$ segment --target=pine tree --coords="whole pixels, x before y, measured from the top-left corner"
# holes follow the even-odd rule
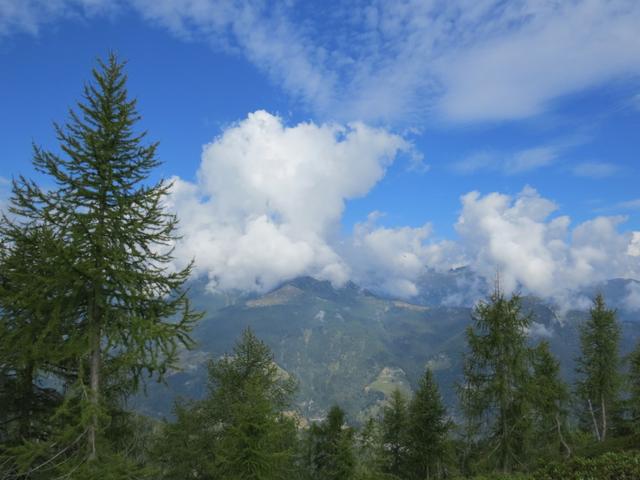
[[[50,230],[43,226],[36,226],[15,231],[5,222],[0,228],[4,245],[0,252],[0,426],[6,433],[0,442],[14,445],[26,440],[45,439],[48,428],[46,421],[60,401],[60,395],[56,390],[42,386],[38,380],[45,374],[52,375],[69,374],[57,360],[57,355],[63,343],[62,336],[65,330],[60,322],[67,317],[60,312],[65,306],[66,286],[57,281],[56,251],[62,247],[52,235]]]
[[[409,422],[407,401],[399,389],[394,389],[387,405],[383,408],[382,429],[382,448],[383,470],[384,471],[398,478],[403,478],[407,465],[408,446],[407,448]]]
[[[328,413],[327,418],[320,424],[313,424],[308,431],[309,453],[307,469],[309,478],[316,480],[349,480],[353,478],[355,473],[355,458],[353,450],[354,439],[352,429],[345,425],[345,413],[339,406],[333,406]]]
[[[562,450],[568,458],[571,454],[571,450],[566,438],[569,395],[567,387],[560,377],[560,364],[550,351],[548,341],[542,341],[532,350],[532,377],[529,390],[529,396],[532,406],[534,435],[535,443],[539,454],[547,458],[557,454]]]
[[[84,438],[87,463],[80,457],[88,472],[103,451],[106,458],[110,453],[102,435],[111,409],[125,396],[135,391],[144,375],[163,374],[176,363],[178,348],[191,345],[188,333],[199,316],[191,310],[183,286],[191,271],[191,266],[177,271],[169,268],[177,223],[176,217],[166,212],[162,205],[172,185],[160,179],[156,184],[148,182],[152,170],[159,165],[156,155],[157,143],[143,145],[146,133],[136,133],[135,127],[140,117],[136,111],[136,101],[129,99],[123,65],[111,54],[108,60],[93,71],[93,83],[86,85],[83,98],[65,126],[54,125],[62,156],[34,146],[34,167],[42,174],[49,176],[55,187],[47,191],[23,176],[14,182],[12,202],[9,209],[16,218],[11,223],[17,227],[44,224],[51,228],[56,239],[64,243],[57,276],[73,288],[69,298],[74,299],[72,328],[65,332],[68,337],[65,348],[66,360],[73,359],[77,365],[77,382],[67,390],[67,419],[76,423],[76,438],[68,439],[80,456],[79,439]]]
[[[201,401],[177,403],[176,408],[176,422],[165,426],[155,450],[162,473],[161,477],[167,479],[198,478],[214,478],[254,480],[271,480],[292,478],[296,434],[294,421],[284,415],[284,409],[289,406],[296,382],[279,370],[267,345],[257,339],[251,330],[247,328],[234,348],[233,353],[209,364],[209,394]]]
[[[385,467],[385,460],[383,456],[386,451],[384,448],[384,442],[382,439],[382,424],[373,417],[369,417],[356,435],[355,443],[356,463],[356,470],[354,478],[358,480],[391,480],[390,476],[384,473]]]
[[[291,475],[294,450],[292,439],[296,437],[293,421],[284,417],[283,411],[289,406],[296,382],[279,370],[267,345],[257,339],[251,330],[246,329],[231,355],[211,364],[210,377],[214,391],[212,401],[218,405],[223,428],[217,452],[218,460],[218,470],[223,478],[252,480],[285,479]]]
[[[603,296],[599,293],[593,301],[589,319],[582,326],[580,332],[581,353],[577,361],[577,371],[579,378],[577,385],[577,393],[582,403],[583,418],[590,423],[595,437],[597,441],[604,441],[612,426],[611,421],[614,412],[618,405],[621,382],[619,371],[620,358],[619,353],[620,328],[617,323],[615,310],[608,309]]]
[[[495,290],[487,301],[479,303],[474,309],[472,326],[467,329],[468,351],[465,355],[463,364],[464,384],[459,387],[461,405],[467,420],[468,436],[486,440],[488,452],[485,460],[507,473],[522,465],[527,453],[527,438],[530,432],[527,390],[529,379],[529,352],[526,333],[531,319],[522,313],[521,300],[517,293],[507,299],[497,285]]]
[[[636,432],[640,432],[640,343],[637,345],[629,357],[629,372],[628,376],[629,392],[629,402],[631,419],[633,427]]]
[[[452,423],[447,419],[446,411],[431,370],[427,369],[420,381],[419,386],[409,405],[408,445],[408,478],[418,480],[429,478],[442,478],[445,474],[445,467],[448,462],[447,453],[447,437]]]

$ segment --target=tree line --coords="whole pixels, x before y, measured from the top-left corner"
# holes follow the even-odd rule
[[[208,363],[207,395],[201,400],[178,400],[171,421],[157,421],[128,409],[127,400],[151,378],[159,380],[178,365],[179,352],[194,345],[189,334],[202,313],[192,310],[185,285],[193,266],[175,269],[171,250],[177,239],[177,218],[164,208],[171,183],[151,180],[159,162],[156,157],[157,143],[146,143],[146,133],[136,130],[140,117],[127,91],[124,64],[113,55],[97,66],[67,124],[54,126],[60,144],[57,153],[34,146],[33,167],[50,182],[44,187],[22,176],[13,180],[11,201],[0,222],[0,479],[210,479],[241,480],[296,479],[306,480],[395,479],[417,480],[534,473],[539,478],[568,478],[565,467],[602,453],[632,450],[640,437],[640,346],[630,355],[626,369],[619,351],[620,330],[615,313],[598,294],[581,331],[576,385],[567,385],[560,376],[560,365],[546,342],[530,342],[531,315],[524,312],[519,295],[507,295],[498,288],[475,308],[467,332],[462,375],[457,387],[458,409],[446,409],[431,370],[425,370],[411,398],[397,390],[391,393],[380,415],[356,427],[338,405],[331,408],[322,421],[308,425],[295,411],[296,380],[278,367],[268,346],[247,329],[229,354]],[[628,467],[638,474],[638,457],[617,457],[613,452],[587,468],[604,468],[623,479]]]

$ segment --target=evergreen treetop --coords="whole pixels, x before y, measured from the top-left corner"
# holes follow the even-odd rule
[[[60,147],[60,154],[34,146],[33,164],[37,171],[50,179],[52,188],[43,188],[33,181],[21,176],[13,182],[13,193],[9,207],[12,217],[4,217],[3,236],[13,244],[25,229],[46,226],[57,243],[65,248],[47,250],[46,256],[55,259],[57,280],[70,288],[64,298],[74,303],[65,309],[66,319],[65,343],[62,353],[66,362],[75,362],[77,371],[76,383],[67,390],[76,393],[81,413],[74,417],[87,428],[79,428],[79,435],[87,438],[89,460],[97,459],[99,452],[100,435],[115,397],[134,393],[143,375],[162,374],[176,364],[179,348],[191,346],[190,330],[200,315],[191,309],[183,286],[191,271],[191,264],[177,271],[173,266],[173,246],[177,238],[177,218],[163,207],[172,184],[162,180],[150,182],[152,170],[160,164],[156,157],[157,143],[143,144],[146,134],[136,129],[140,116],[136,111],[136,99],[129,99],[123,64],[112,54],[93,71],[93,82],[85,85],[83,97],[65,125],[53,124]]]
[[[580,328],[580,342],[581,350],[576,369],[579,376],[577,384],[577,392],[583,404],[583,417],[586,424],[590,423],[597,440],[602,441],[606,439],[607,432],[611,429],[611,418],[618,402],[621,385],[619,348],[620,334],[620,328],[616,319],[616,310],[607,308],[603,295],[599,293],[594,299],[589,318]]]

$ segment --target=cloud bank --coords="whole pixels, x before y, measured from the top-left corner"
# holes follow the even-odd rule
[[[340,285],[349,280],[399,296],[410,298],[418,293],[420,276],[429,268],[442,271],[465,264],[480,275],[491,279],[499,270],[503,287],[508,291],[520,288],[529,293],[564,301],[576,290],[591,283],[616,277],[640,278],[640,232],[623,232],[624,216],[600,216],[573,226],[568,216],[557,215],[560,206],[528,186],[515,196],[498,193],[469,192],[461,197],[461,210],[455,226],[457,239],[444,241],[434,239],[430,223],[417,227],[387,227],[379,223],[384,214],[373,211],[367,219],[355,225],[352,232],[340,232],[340,224],[347,200],[366,195],[383,177],[386,170],[400,155],[412,154],[412,146],[398,135],[358,123],[348,125],[304,123],[288,127],[280,118],[260,110],[231,126],[204,148],[196,184],[176,178],[170,204],[180,217],[183,240],[177,245],[176,254],[184,263],[195,257],[197,271],[208,276],[212,288],[265,291],[299,275],[312,275]]]
[[[621,216],[600,216],[572,227],[568,216],[553,216],[559,206],[549,199],[541,197],[535,189],[526,186],[515,198],[499,193],[491,193],[483,196],[475,191],[462,196],[462,211],[456,225],[460,244],[471,267],[481,275],[491,279],[499,270],[503,287],[508,291],[523,287],[525,291],[546,297],[562,299],[581,287],[596,282],[618,277],[629,278],[640,278],[640,258],[634,254],[634,247],[638,237],[634,232],[620,232],[620,226],[626,219]]]

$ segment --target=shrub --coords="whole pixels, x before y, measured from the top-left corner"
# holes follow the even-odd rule
[[[593,458],[585,458],[577,457],[566,461],[553,463],[535,472],[533,476],[533,480],[634,480],[640,478],[640,452],[632,451],[630,452],[612,452]]]

